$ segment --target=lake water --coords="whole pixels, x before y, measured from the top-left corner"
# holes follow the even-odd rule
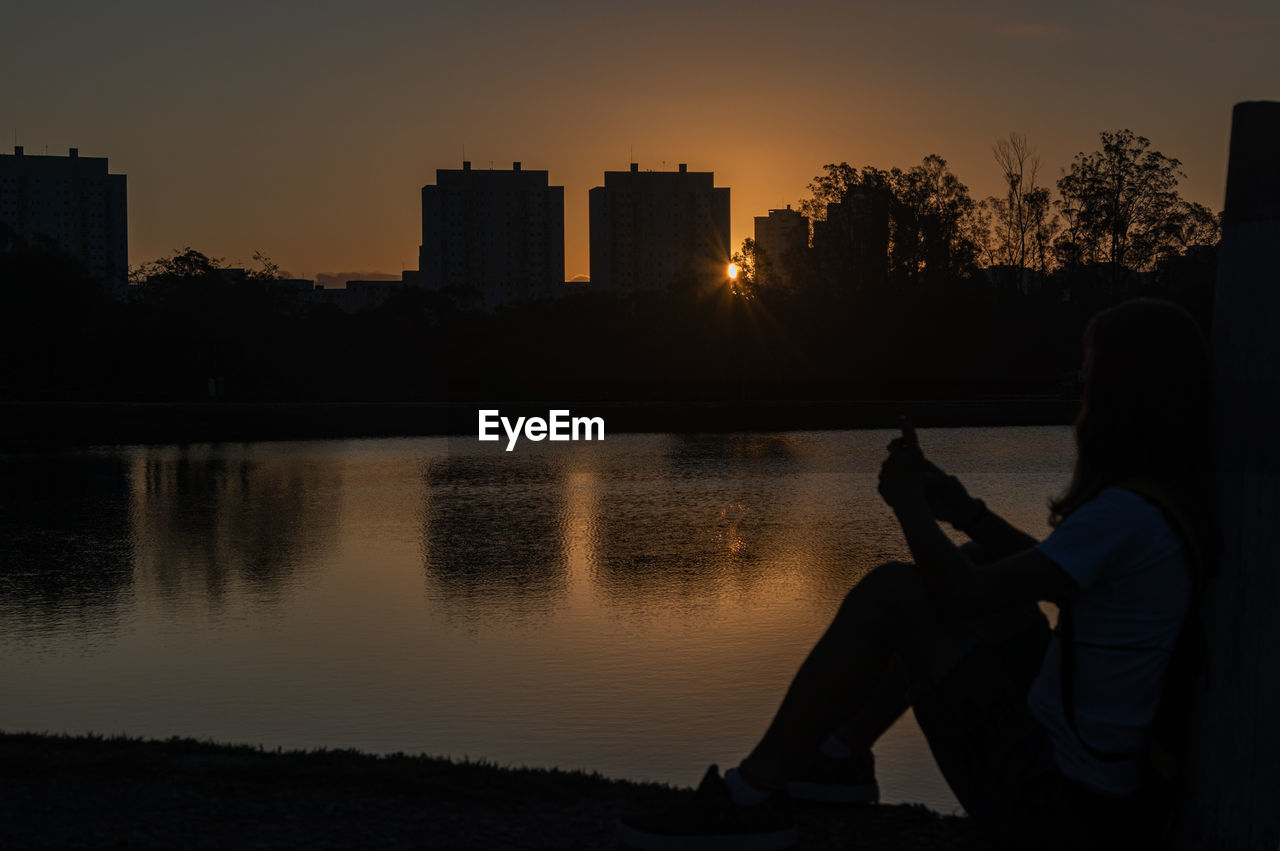
[[[609,435],[602,444],[520,443],[515,451],[458,438],[130,447],[0,455],[0,730],[195,737],[289,748],[329,747],[484,758],[501,764],[590,769],[612,776],[694,784],[708,762],[735,765],[767,724],[790,677],[853,583],[880,562],[909,556],[891,514],[875,494],[876,475],[890,431],[735,435]],[[924,449],[1010,520],[1039,537],[1047,533],[1046,499],[1066,485],[1072,456],[1069,428],[926,430]],[[944,812],[957,809],[909,713],[875,747],[884,800],[922,802]]]

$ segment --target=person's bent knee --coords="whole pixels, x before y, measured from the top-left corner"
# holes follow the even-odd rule
[[[876,567],[865,576],[849,591],[841,608],[842,613],[855,609],[890,615],[904,605],[916,605],[924,596],[924,587],[915,564],[905,562],[891,561]]]
[[[880,565],[868,573],[854,588],[863,587],[870,593],[879,594],[895,597],[914,593],[923,588],[918,566],[913,563],[896,561],[890,561]]]

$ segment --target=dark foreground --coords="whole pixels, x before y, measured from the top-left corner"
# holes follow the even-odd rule
[[[679,798],[683,790],[552,770],[511,769],[418,756],[373,756],[351,751],[277,752],[175,739],[166,742],[0,733],[0,848],[477,848],[585,849],[618,847],[613,834],[616,816],[629,809],[659,807]],[[896,805],[845,809],[805,808],[798,811],[803,849],[987,849],[965,818],[938,815],[920,806]]]

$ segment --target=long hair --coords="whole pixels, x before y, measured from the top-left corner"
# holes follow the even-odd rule
[[[1084,402],[1074,425],[1077,457],[1070,485],[1064,494],[1050,503],[1050,523],[1054,526],[1104,489],[1130,480],[1160,489],[1206,527],[1209,519],[1209,371],[1207,345],[1198,324],[1184,309],[1168,301],[1145,298],[1126,302],[1095,315],[1085,331]]]

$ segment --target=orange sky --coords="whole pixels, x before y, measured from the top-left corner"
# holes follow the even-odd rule
[[[732,190],[733,246],[751,234],[752,217],[806,197],[805,186],[827,161],[908,167],[932,151],[944,156],[977,198],[1000,191],[990,145],[1011,130],[1023,131],[1042,154],[1044,179],[1051,184],[1077,151],[1095,149],[1098,131],[1129,127],[1184,163],[1186,197],[1220,208],[1231,105],[1241,99],[1280,98],[1280,65],[1271,56],[1280,37],[1280,8],[1273,3],[1121,4],[1086,1],[1048,11],[1013,2],[899,3],[892,8],[835,2],[648,3],[374,2],[362,4],[285,0],[267,6],[236,0],[198,11],[177,11],[163,2],[48,3],[8,2],[0,38],[0,127],[30,152],[109,156],[112,170],[129,175],[130,262],[145,261],[187,245],[238,264],[261,249],[294,275],[388,272],[417,267],[420,187],[440,168],[459,168],[464,147],[474,166],[542,168],[565,190],[566,277],[587,272],[587,193],[607,169],[676,167],[711,171]]]

